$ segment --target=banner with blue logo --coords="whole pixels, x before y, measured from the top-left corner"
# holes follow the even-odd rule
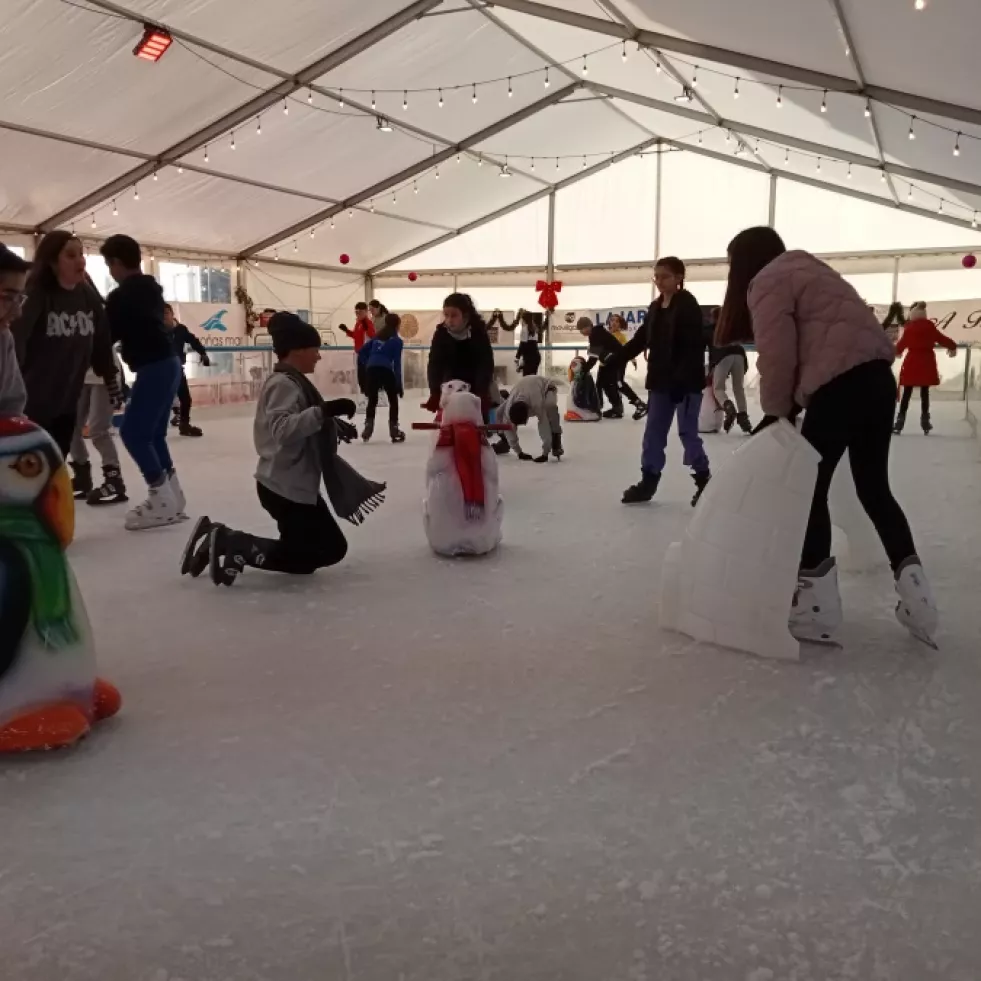
[[[181,302],[173,304],[177,318],[207,346],[211,347],[240,345],[246,336],[244,308],[238,303],[225,304]]]

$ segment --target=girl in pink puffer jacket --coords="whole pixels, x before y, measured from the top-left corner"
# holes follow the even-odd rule
[[[937,610],[906,519],[889,486],[888,461],[897,389],[891,366],[895,352],[880,324],[852,286],[827,265],[805,251],[789,251],[773,228],[757,227],[741,231],[728,246],[730,277],[715,344],[753,341],[757,346],[761,404],[766,417],[760,427],[806,409],[801,433],[822,456],[806,533],[790,629],[800,639],[829,640],[842,620],[836,565],[831,553],[832,537],[828,495],[834,471],[847,449],[858,497],[877,530],[894,573],[900,598],[895,615],[914,636],[931,644],[937,625]]]

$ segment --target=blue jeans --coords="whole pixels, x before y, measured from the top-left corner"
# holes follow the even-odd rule
[[[173,466],[166,439],[171,409],[181,377],[181,366],[178,358],[174,356],[138,368],[120,432],[121,439],[149,485],[154,487]]]
[[[648,409],[642,447],[642,472],[660,475],[665,465],[665,449],[672,422],[676,414],[678,421],[678,433],[684,449],[684,464],[691,467],[696,473],[709,471],[709,463],[698,428],[698,420],[702,398],[701,392],[688,394],[680,403],[675,403],[669,393],[662,391],[650,391],[648,395]]]

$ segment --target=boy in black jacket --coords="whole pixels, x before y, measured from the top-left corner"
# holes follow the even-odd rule
[[[607,396],[612,407],[602,413],[604,418],[622,418],[624,414],[621,385],[622,366],[626,365],[626,359],[621,358],[623,347],[611,331],[601,324],[595,324],[587,317],[581,317],[577,322],[577,328],[589,341],[589,355],[599,361],[596,384],[601,394]],[[633,394],[632,404],[637,411],[642,407],[640,400]],[[638,411],[634,418],[641,418],[644,413]]]
[[[112,277],[120,285],[107,297],[106,312],[113,340],[120,343],[120,353],[136,376],[120,433],[123,443],[140,469],[148,485],[148,499],[127,513],[125,523],[126,530],[138,530],[172,524],[184,519],[185,501],[166,442],[169,415],[181,375],[179,360],[174,352],[171,336],[164,323],[164,303],[162,289],[153,277],[142,273],[140,245],[128,235],[112,235],[104,242],[101,251]]]
[[[624,491],[623,503],[638,503],[650,501],[656,491],[665,462],[665,446],[673,419],[677,414],[679,435],[684,449],[684,463],[692,468],[696,489],[692,504],[696,504],[710,477],[709,463],[698,429],[698,419],[705,379],[705,357],[706,345],[701,308],[693,295],[684,288],[685,263],[675,257],[665,257],[656,262],[654,278],[660,295],[650,306],[644,324],[620,350],[620,357],[624,362],[634,359],[646,349],[649,353],[646,386],[648,393],[648,411],[642,449],[642,480]]]
[[[193,404],[184,368],[186,364],[186,347],[190,346],[200,357],[202,366],[210,367],[210,359],[201,341],[183,324],[177,320],[172,306],[167,302],[164,306],[164,324],[170,332],[174,351],[178,358],[181,366],[181,371],[177,393],[178,409],[170,424],[177,426],[181,435],[192,437],[199,437],[203,435],[202,430],[190,424],[190,411]]]

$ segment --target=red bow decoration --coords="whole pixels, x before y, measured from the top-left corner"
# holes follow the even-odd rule
[[[543,308],[551,312],[558,306],[558,294],[562,288],[562,281],[556,281],[550,282],[543,280],[536,281],[536,290],[540,293],[538,301]]]

